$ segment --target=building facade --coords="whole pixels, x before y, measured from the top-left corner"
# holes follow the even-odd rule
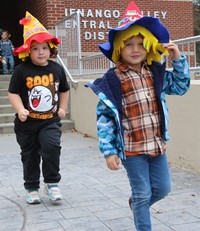
[[[22,32],[22,28],[18,23],[20,19],[24,17],[26,9],[34,16],[40,20],[40,21],[48,30],[53,31],[56,24],[66,16],[68,16],[78,10],[80,11],[81,33],[81,41],[82,51],[85,52],[89,50],[92,52],[99,52],[97,44],[107,42],[107,33],[110,28],[116,27],[130,1],[128,0],[119,1],[111,0],[90,0],[86,1],[74,0],[20,0],[18,1],[6,0],[14,5],[13,14],[13,22],[9,21],[13,25],[10,30],[15,46],[21,45],[23,41]],[[172,40],[194,36],[193,4],[191,0],[153,0],[149,1],[145,0],[135,0],[135,2],[145,16],[153,16],[159,18],[168,29]],[[4,13],[4,21],[5,19],[6,13]]]

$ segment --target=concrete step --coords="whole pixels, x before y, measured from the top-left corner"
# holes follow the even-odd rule
[[[0,89],[8,89],[9,83],[9,81],[5,81],[1,80],[0,83]]]
[[[14,123],[0,123],[0,134],[13,134],[14,132]]]
[[[5,113],[14,113],[12,106],[9,104],[5,105],[0,105],[0,114]]]
[[[0,134],[14,134],[14,123],[12,122],[8,122],[10,123],[0,123]],[[62,131],[68,131],[74,129],[74,122],[71,120],[62,120]]]
[[[12,123],[13,122],[15,117],[15,113],[4,113],[0,114],[0,124],[8,123]]]
[[[10,81],[11,77],[11,75],[0,75],[0,81]]]
[[[74,121],[65,119],[66,120],[61,120],[62,124],[62,131],[68,131],[74,129],[75,127]]]
[[[6,105],[10,103],[8,97],[9,96],[0,96],[0,105],[5,105],[6,103]]]
[[[0,89],[0,96],[8,96],[8,89]]]

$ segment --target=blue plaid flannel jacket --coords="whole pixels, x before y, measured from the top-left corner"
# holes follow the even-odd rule
[[[114,68],[111,68],[104,76],[86,84],[85,87],[90,87],[99,98],[100,100],[97,106],[96,112],[97,114],[97,127],[99,143],[99,148],[105,158],[108,155],[117,154],[121,159],[125,159],[124,144],[122,121],[122,97],[120,81],[115,73]],[[167,103],[165,97],[166,94],[171,95],[182,95],[186,93],[189,89],[190,83],[190,75],[188,63],[185,55],[181,55],[181,59],[172,61],[173,70],[168,72],[165,68],[165,63],[158,63],[154,62],[149,68],[150,68],[153,74],[155,93],[158,100],[159,108],[161,112],[161,128],[163,137],[163,141],[166,142],[169,140],[168,127],[168,108]]]

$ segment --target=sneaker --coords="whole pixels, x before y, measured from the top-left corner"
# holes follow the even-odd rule
[[[37,204],[41,203],[40,197],[39,196],[38,189],[30,189],[32,190],[27,190],[26,201],[28,204]]]
[[[132,197],[130,197],[128,203],[129,201],[129,206],[131,210],[133,210],[132,205]]]
[[[59,188],[57,184],[50,183],[52,184],[46,184],[45,187],[45,192],[49,197],[51,201],[55,201],[62,200],[63,198],[63,197]]]

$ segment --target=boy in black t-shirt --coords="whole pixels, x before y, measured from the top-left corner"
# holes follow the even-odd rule
[[[42,158],[42,172],[44,179],[45,187],[45,191],[49,196],[52,201],[62,200],[62,195],[58,185],[61,178],[59,171],[61,144],[60,146],[61,130],[61,121],[65,116],[69,95],[69,87],[64,70],[59,64],[49,59],[57,47],[60,41],[55,37],[51,36],[39,21],[26,11],[26,17],[19,22],[24,26],[24,44],[14,50],[14,54],[24,61],[19,65],[15,69],[10,82],[8,95],[11,103],[16,112],[15,123],[15,129],[16,137],[21,149],[21,157],[23,168],[24,186],[27,192],[26,202],[30,204],[35,204],[41,202],[39,195],[40,181],[40,162]]]

